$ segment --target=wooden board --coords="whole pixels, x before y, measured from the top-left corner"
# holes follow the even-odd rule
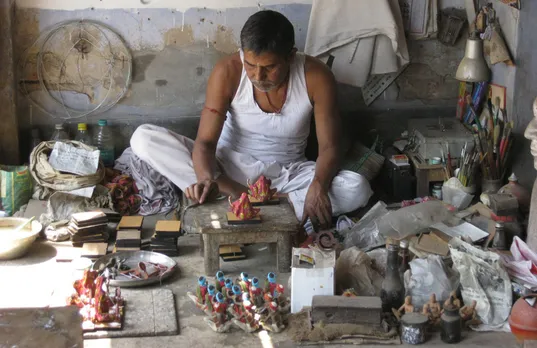
[[[142,226],[144,217],[142,216],[125,216],[123,217],[122,217],[117,227],[118,230],[123,229],[140,229]]]
[[[117,232],[116,242],[122,240],[126,241],[130,240],[134,240],[139,241],[141,238],[141,231],[139,230],[130,229],[126,230],[121,230]]]
[[[261,217],[259,214],[255,217],[251,219],[247,220],[242,220],[238,218],[235,214],[231,212],[227,212],[227,223],[230,225],[243,225],[260,224],[261,222]]]
[[[276,205],[280,204],[280,198],[278,197],[274,197],[271,199],[265,202],[263,202],[255,198],[250,196],[250,202],[252,205],[253,206],[259,206],[272,205]]]
[[[225,262],[246,259],[246,255],[243,252],[242,248],[238,245],[222,245],[219,249],[219,254],[223,261]]]
[[[157,232],[180,232],[181,225],[181,221],[171,220],[159,220],[161,221],[157,221],[155,228],[156,233]]]
[[[242,250],[240,246],[238,245],[223,245],[219,247],[219,251],[220,255],[233,254],[238,253],[242,253]]]
[[[246,259],[246,255],[242,254],[236,254],[238,255],[228,256],[221,256],[222,260],[225,262],[233,261],[242,260]]]
[[[103,256],[107,254],[107,250],[108,244],[106,243],[84,243],[82,249],[81,255],[82,257],[86,257],[93,258]]]
[[[493,106],[496,105],[496,98],[500,98],[500,108],[503,110],[507,109],[506,108],[506,87],[494,84],[490,84],[489,87],[489,97]]]

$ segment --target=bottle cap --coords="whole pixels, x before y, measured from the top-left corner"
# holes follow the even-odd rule
[[[106,126],[107,124],[107,120],[102,119],[98,121],[98,125],[101,126]]]
[[[408,240],[404,239],[400,241],[400,248],[404,249],[408,249],[409,245],[409,244]]]
[[[63,129],[63,124],[55,124],[55,129],[58,130]]]
[[[518,179],[514,172],[513,172],[508,179],[508,181],[513,182],[518,182]]]
[[[85,123],[79,123],[78,126],[78,130],[87,130],[87,124]]]

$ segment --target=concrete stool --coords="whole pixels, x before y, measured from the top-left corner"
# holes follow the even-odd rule
[[[229,210],[229,204],[227,200],[216,201],[190,208],[185,214],[184,219],[190,225],[189,230],[200,234],[202,239],[202,247],[204,258],[205,274],[212,275],[219,269],[219,245],[236,244],[276,243],[278,271],[282,273],[290,272],[292,247],[292,235],[297,233],[299,223],[291,206],[286,198],[281,198],[281,203],[277,205],[260,206],[261,223],[241,225],[228,225],[226,215]]]

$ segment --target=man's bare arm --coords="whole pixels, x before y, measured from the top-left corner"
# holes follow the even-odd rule
[[[216,148],[223,126],[226,117],[226,113],[230,105],[234,92],[233,84],[235,80],[233,72],[232,58],[226,58],[218,63],[213,70],[207,84],[205,106],[202,112],[198,131],[193,151],[193,164],[198,182],[211,182],[215,180],[214,175],[216,168]],[[193,197],[201,203],[204,201],[210,190],[210,185],[205,185],[199,188],[204,191],[194,190]]]
[[[314,113],[319,150],[317,161],[315,176],[315,180],[319,181],[324,190],[328,190],[334,177],[339,170],[340,158],[341,121],[337,106],[337,95],[335,78],[329,68],[321,62],[316,60],[311,60],[311,74],[308,80],[308,84],[311,88],[314,109]]]
[[[314,225],[318,222],[321,228],[327,228],[331,226],[332,208],[328,193],[332,180],[339,170],[340,160],[340,146],[341,120],[337,109],[336,94],[336,83],[333,75],[326,65],[314,58],[308,57],[306,63],[306,80],[309,94],[313,104],[319,150],[316,166],[315,175],[306,195],[302,224],[304,224],[309,217]]]

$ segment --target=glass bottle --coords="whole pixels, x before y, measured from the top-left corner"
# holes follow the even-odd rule
[[[408,251],[409,244],[408,240],[404,239],[400,241],[400,252],[399,254],[400,258],[399,271],[401,280],[404,285],[404,274],[406,270],[410,269],[409,262],[409,249]]]
[[[69,140],[69,136],[67,132],[64,130],[63,125],[64,124],[56,124],[55,126],[55,130],[52,136],[51,140],[56,141]]]
[[[388,244],[387,247],[388,254],[387,255],[387,268],[386,275],[382,283],[381,295],[382,307],[383,312],[391,312],[392,308],[400,308],[404,301],[405,289],[400,277],[399,270],[399,246],[392,244]]]
[[[79,123],[78,126],[78,130],[74,140],[75,140],[90,146],[92,145],[92,141],[88,131],[87,128],[87,124],[85,123]]]
[[[93,145],[97,147],[100,151],[100,155],[101,159],[106,167],[110,167],[114,165],[115,155],[115,149],[113,136],[111,131],[107,124],[106,120],[101,119],[97,122],[99,127],[94,137]]]
[[[504,223],[502,222],[496,222],[495,227],[495,234],[493,240],[492,246],[497,249],[500,250],[507,250],[508,248],[506,238]]]

